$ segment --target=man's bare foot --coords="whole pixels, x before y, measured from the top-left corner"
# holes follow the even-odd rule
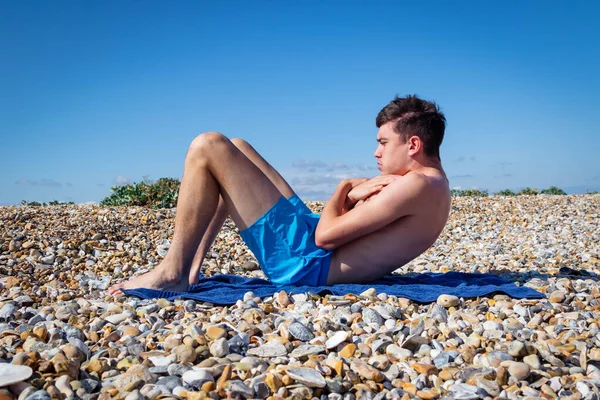
[[[164,261],[153,270],[147,273],[112,286],[108,290],[110,295],[116,295],[122,293],[122,289],[127,289],[144,288],[175,291],[179,292],[187,290],[189,285],[188,281],[188,277],[183,278],[182,274],[174,274],[166,271],[173,271],[173,269],[166,266]]]
[[[200,278],[201,272],[200,274],[201,266],[201,265],[196,267],[192,267],[191,272],[190,270],[189,278],[188,282],[190,286],[198,283]]]

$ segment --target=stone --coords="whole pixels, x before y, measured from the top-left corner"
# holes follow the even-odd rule
[[[438,374],[438,370],[435,366],[435,365],[423,363],[416,363],[411,365],[412,368],[420,374],[431,375],[433,375]]]
[[[148,383],[152,383],[156,382],[156,377],[148,371],[147,367],[143,365],[133,365],[123,374],[116,378],[113,384],[118,389],[123,389],[129,385],[137,382]]]
[[[33,372],[32,368],[28,366],[12,364],[0,363],[0,387],[7,386],[16,383],[24,381],[30,378]]]
[[[353,356],[356,349],[357,348],[355,344],[351,343],[350,343],[348,344],[347,344],[340,350],[338,354],[342,357],[349,358]]]
[[[302,341],[308,341],[314,339],[314,335],[305,325],[295,322],[290,325],[288,329],[291,335],[295,338]]]
[[[178,362],[183,363],[194,363],[197,355],[194,348],[190,345],[180,345],[174,349]]]
[[[229,354],[229,346],[228,342],[226,338],[222,338],[215,340],[210,346],[210,353],[215,357],[223,357]]]
[[[51,400],[51,396],[47,391],[43,390],[39,390],[37,391],[36,391],[32,394],[26,397],[25,400]]]
[[[281,343],[277,342],[270,342],[256,348],[249,349],[247,353],[248,355],[261,357],[266,358],[271,358],[276,357],[283,356],[287,355],[287,351],[285,347]]]
[[[301,345],[293,350],[289,355],[292,357],[298,358],[312,355],[316,354],[323,353],[326,351],[325,347],[317,345]]]
[[[184,373],[182,377],[183,382],[189,387],[196,389],[198,389],[206,382],[214,382],[214,378],[208,371],[204,370],[191,370]]]
[[[377,382],[381,382],[385,379],[385,375],[375,368],[369,365],[366,362],[356,359],[351,362],[351,366],[352,370],[356,372],[365,379]]]
[[[346,331],[339,331],[335,333],[326,341],[325,345],[327,349],[331,349],[336,347],[340,344],[344,342],[348,339],[349,333]]]
[[[322,375],[315,370],[310,368],[289,368],[286,370],[286,374],[299,383],[303,384],[309,387],[321,388],[326,386],[326,382]]]
[[[564,293],[561,291],[555,291],[551,293],[548,298],[551,303],[561,303],[565,301],[566,297],[565,293]]]
[[[206,336],[211,340],[216,340],[225,337],[227,334],[226,330],[220,327],[216,326],[211,326],[207,328],[206,332]]]
[[[453,295],[443,294],[438,297],[438,298],[436,302],[439,306],[446,308],[455,307],[459,305],[460,301],[459,297]]]
[[[530,366],[532,370],[540,370],[542,366],[542,365],[539,358],[536,354],[533,354],[526,356],[523,358],[523,362]]]
[[[509,375],[520,381],[526,379],[529,375],[531,370],[529,365],[522,362],[510,361],[502,361],[501,366],[507,369]]]
[[[0,309],[0,320],[7,321],[13,318],[15,312],[16,312],[16,306],[10,303],[5,303]]]

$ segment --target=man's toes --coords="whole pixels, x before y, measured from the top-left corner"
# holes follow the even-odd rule
[[[125,283],[124,282],[117,284],[110,287],[109,288],[109,294],[113,295],[114,294],[119,291],[124,287]]]

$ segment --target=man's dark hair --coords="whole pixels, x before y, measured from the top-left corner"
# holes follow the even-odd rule
[[[378,128],[391,121],[395,121],[393,130],[401,136],[405,143],[411,136],[418,136],[423,142],[425,155],[439,159],[439,148],[443,140],[445,130],[446,120],[443,114],[436,103],[423,100],[414,95],[408,95],[402,98],[397,96],[378,113],[376,120],[376,125]]]

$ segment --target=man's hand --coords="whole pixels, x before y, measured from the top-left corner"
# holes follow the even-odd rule
[[[349,203],[354,204],[360,201],[368,198],[374,194],[380,192],[383,188],[391,183],[402,176],[396,175],[381,175],[370,179],[358,178],[364,180],[355,186],[353,185],[351,190],[347,195]]]

